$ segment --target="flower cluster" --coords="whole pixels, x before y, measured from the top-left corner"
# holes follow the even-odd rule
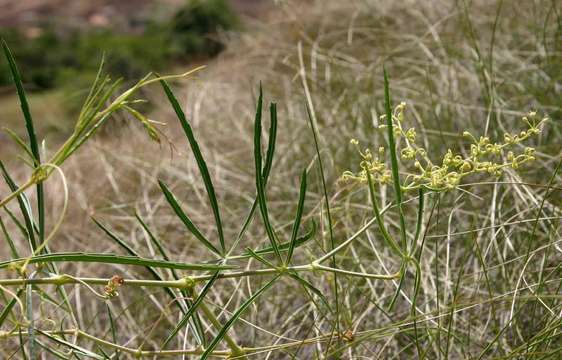
[[[418,189],[422,187],[434,191],[442,191],[456,188],[464,177],[474,174],[482,173],[500,176],[506,168],[518,169],[520,165],[535,159],[535,149],[530,147],[521,148],[520,144],[531,137],[540,134],[547,117],[539,118],[535,112],[530,112],[522,118],[528,129],[516,134],[506,133],[502,142],[495,142],[486,136],[477,137],[468,131],[463,131],[463,136],[470,141],[470,150],[467,155],[448,149],[439,162],[434,162],[429,158],[427,150],[416,142],[417,134],[414,128],[403,128],[403,122],[406,105],[403,101],[394,109],[392,116],[393,132],[402,161],[408,164],[411,171],[407,173],[402,185],[404,191]],[[356,147],[362,159],[360,166],[361,170],[357,173],[350,171],[343,172],[341,181],[353,181],[367,183],[367,173],[371,174],[372,179],[379,183],[388,183],[391,179],[391,173],[384,159],[385,149],[381,146],[378,151],[378,156],[374,156],[368,149],[361,150],[358,141],[354,139],[350,142]],[[378,128],[384,128],[388,125],[382,125]],[[384,114],[380,119],[386,119]]]
[[[344,172],[341,178],[343,180],[353,180],[361,182],[367,182],[367,171],[369,172],[374,180],[380,183],[388,183],[391,179],[391,173],[387,166],[383,161],[384,157],[385,148],[381,146],[378,150],[378,155],[374,156],[368,148],[363,151],[362,152],[359,146],[359,142],[355,139],[353,139],[349,142],[356,147],[358,152],[363,159],[360,164],[362,170],[357,174],[350,171]]]
[[[104,287],[104,291],[107,298],[111,298],[116,297],[119,295],[118,290],[118,288],[122,286],[124,284],[124,280],[122,276],[115,275],[111,277],[106,286]]]

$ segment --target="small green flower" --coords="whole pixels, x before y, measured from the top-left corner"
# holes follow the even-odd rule
[[[525,147],[522,153],[517,153],[515,146],[528,139],[541,133],[543,125],[548,121],[547,117],[540,119],[534,110],[521,118],[529,128],[516,134],[504,133],[502,142],[494,142],[487,136],[481,136],[477,137],[467,130],[461,134],[469,140],[470,148],[469,157],[464,156],[462,152],[455,153],[451,148],[442,156],[441,166],[434,165],[423,147],[416,142],[416,132],[413,127],[404,132],[402,125],[406,105],[403,101],[394,110],[392,115],[393,131],[397,140],[406,142],[400,151],[401,158],[411,170],[407,172],[401,187],[406,191],[418,189],[422,187],[435,191],[444,191],[456,188],[460,185],[464,177],[473,174],[487,174],[500,177],[506,168],[518,169],[524,163],[535,160],[535,149],[531,147]],[[360,183],[367,183],[367,174],[371,175],[373,180],[380,183],[388,183],[391,179],[391,173],[388,166],[384,161],[385,148],[381,146],[378,150],[378,156],[374,156],[368,149],[361,151],[357,140],[352,139],[351,144],[355,146],[362,159],[359,172],[345,171],[341,177],[342,181],[354,181]],[[378,129],[384,129],[387,125],[379,125]],[[381,115],[381,120],[385,119],[385,115]]]

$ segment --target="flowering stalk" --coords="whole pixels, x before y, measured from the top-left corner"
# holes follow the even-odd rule
[[[539,118],[536,112],[530,112],[521,119],[527,125],[527,129],[517,134],[505,133],[503,140],[494,142],[487,136],[476,136],[468,131],[464,131],[462,136],[470,140],[470,151],[468,156],[463,156],[461,152],[454,152],[450,149],[443,155],[440,163],[434,163],[430,158],[427,150],[416,142],[417,136],[414,128],[404,129],[403,123],[406,104],[403,102],[394,109],[392,116],[393,132],[395,138],[403,140],[405,146],[400,149],[401,159],[412,169],[407,173],[401,187],[404,192],[423,188],[436,192],[456,189],[461,183],[462,179],[470,175],[479,174],[488,174],[500,177],[506,168],[518,169],[521,165],[535,160],[535,149],[531,147],[525,147],[523,151],[517,152],[516,146],[531,138],[540,134],[544,125],[548,121],[548,117]],[[383,146],[379,147],[377,156],[373,155],[369,149],[361,150],[358,140],[352,139],[351,144],[355,146],[362,159],[359,172],[345,171],[341,177],[341,181],[353,181],[367,184],[367,173],[371,174],[373,181],[380,183],[388,183],[392,180],[389,168],[384,159],[386,150]],[[380,125],[379,128],[386,128],[387,125]]]

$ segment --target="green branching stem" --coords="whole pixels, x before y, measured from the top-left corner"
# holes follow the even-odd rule
[[[287,274],[291,272],[301,272],[322,271],[336,273],[351,276],[373,278],[387,280],[395,279],[399,274],[374,274],[355,272],[337,268],[333,268],[321,265],[317,261],[310,264],[276,268],[259,269],[240,271],[223,272],[218,275],[216,279],[240,278],[244,277],[280,274]],[[68,276],[64,274],[45,278],[38,278],[28,279],[24,278],[6,279],[0,279],[0,286],[44,285],[50,284],[59,285],[65,285],[81,283],[92,285],[105,285],[112,279],[108,278],[93,278]],[[123,286],[148,287],[176,288],[181,289],[188,289],[192,286],[193,282],[202,282],[207,281],[213,277],[212,273],[203,275],[196,275],[177,280],[156,280],[134,279],[124,279]],[[17,265],[16,261],[13,265]]]
[[[216,317],[212,310],[206,305],[204,301],[200,303],[199,307],[204,314],[206,318],[210,321],[217,331],[219,331],[222,329],[223,325]],[[230,335],[226,332],[223,338],[231,350],[233,354],[244,354],[244,351]]]

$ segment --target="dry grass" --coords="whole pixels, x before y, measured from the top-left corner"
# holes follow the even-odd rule
[[[550,115],[552,120],[536,143],[538,161],[518,172],[510,171],[497,181],[475,178],[461,190],[428,197],[423,221],[424,245],[421,255],[421,284],[415,312],[411,315],[413,273],[409,273],[392,311],[387,307],[399,283],[338,275],[336,295],[333,275],[325,272],[303,275],[326,296],[331,310],[293,281],[282,280],[244,313],[229,334],[242,346],[256,348],[254,358],[508,358],[557,358],[562,348],[561,321],[562,251],[560,229],[562,177],[553,175],[561,157],[562,55],[560,6],[555,2],[438,1],[426,2],[348,1],[280,2],[266,21],[231,39],[229,49],[194,80],[188,80],[178,96],[193,126],[211,172],[221,206],[227,242],[232,244],[255,196],[251,136],[259,80],[267,97],[279,104],[279,140],[268,192],[271,221],[284,242],[289,238],[299,189],[299,175],[303,168],[309,168],[309,186],[303,224],[315,218],[321,226],[316,238],[297,253],[294,263],[306,263],[330,250],[329,230],[312,136],[304,105],[312,104],[320,135],[336,244],[343,242],[373,217],[365,188],[339,185],[337,179],[345,169],[357,169],[358,159],[348,139],[355,138],[375,149],[385,138],[372,128],[384,110],[383,63],[391,76],[392,99],[409,103],[407,116],[436,158],[450,147],[462,147],[463,141],[457,134],[465,129],[495,137],[521,128],[520,117],[531,108]],[[171,212],[155,180],[165,179],[192,219],[209,238],[216,238],[212,214],[196,164],[168,106],[162,105],[151,117],[170,123],[165,129],[175,145],[172,156],[168,147],[150,143],[138,129],[113,127],[114,132],[91,142],[63,168],[70,183],[71,207],[66,221],[51,246],[54,251],[98,251],[122,253],[87,217],[93,214],[146,258],[160,256],[133,215],[136,209],[162,241],[175,261],[201,262],[212,259]],[[133,349],[157,350],[181,316],[161,289],[125,287],[110,303],[117,331],[113,341],[105,302],[93,296],[84,286],[66,286],[74,311],[69,313],[44,298],[38,328],[53,330],[75,327]],[[337,257],[337,267],[368,273],[390,273],[401,265],[384,245],[375,225],[371,227]],[[220,280],[210,291],[206,303],[223,323],[269,277],[244,277]],[[76,276],[142,278],[148,273],[124,266],[63,264],[58,270]],[[267,238],[257,218],[239,248],[267,246]],[[47,184],[52,215],[61,211],[60,186],[55,179]],[[0,338],[3,357],[21,358],[17,335],[10,340]],[[194,344],[191,333],[181,333],[168,349],[191,348]],[[409,237],[413,236],[416,215],[415,196],[406,208]],[[398,234],[398,215],[391,211],[385,218],[392,233]],[[383,206],[393,201],[390,187],[381,189],[378,199]],[[93,342],[77,336],[79,345],[97,351]],[[166,104],[163,94],[149,95],[156,104]],[[336,329],[354,337],[353,342],[335,333]]]

